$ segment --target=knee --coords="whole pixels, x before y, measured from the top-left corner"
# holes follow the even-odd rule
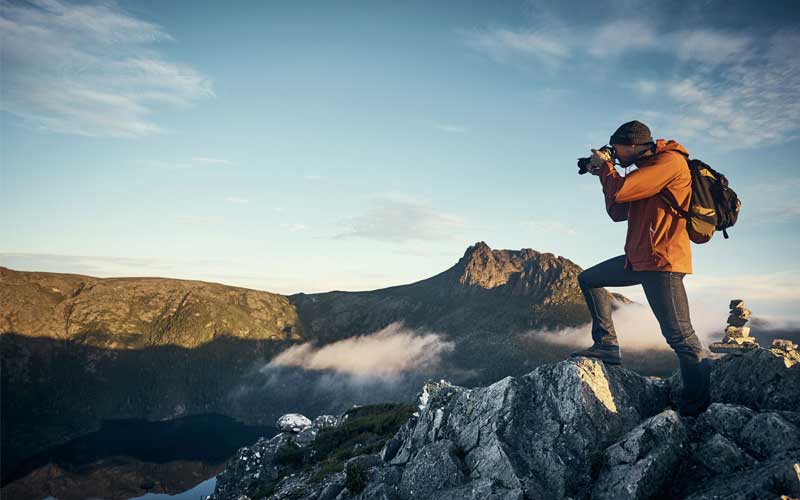
[[[590,285],[589,276],[586,271],[582,271],[578,276],[578,283],[581,289],[587,289],[591,288]]]
[[[589,290],[593,288],[598,288],[596,281],[592,276],[588,269],[584,271],[581,271],[578,275],[578,286],[585,290]]]

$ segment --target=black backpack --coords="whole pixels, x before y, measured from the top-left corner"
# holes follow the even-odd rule
[[[691,240],[699,244],[708,242],[712,237],[715,231],[722,231],[724,238],[728,239],[727,229],[736,223],[741,203],[737,195],[729,186],[726,177],[698,159],[687,159],[688,164],[692,179],[691,184],[692,190],[690,207],[688,212],[681,208],[670,191],[665,188],[659,194],[663,200],[683,217],[687,219],[687,231]]]

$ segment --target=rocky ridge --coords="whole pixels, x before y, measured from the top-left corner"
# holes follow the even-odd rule
[[[0,332],[21,334],[30,337],[59,339],[104,349],[131,349],[165,345],[195,348],[222,335],[247,340],[302,340],[296,311],[286,297],[273,293],[200,281],[159,278],[102,278],[73,274],[25,272],[0,267]]]
[[[673,408],[680,386],[679,372],[667,379],[644,377],[621,366],[608,366],[589,358],[577,358],[540,366],[522,377],[506,377],[486,387],[467,389],[442,380],[427,382],[417,397],[417,412],[376,452],[348,458],[343,470],[319,478],[320,470],[308,456],[304,467],[291,467],[277,458],[286,447],[311,447],[308,428],[282,433],[242,449],[219,476],[213,500],[262,498],[323,500],[492,499],[650,499],[675,498],[696,500],[729,499],[783,499],[800,497],[800,354],[793,350],[759,348],[745,354],[715,360],[712,375],[712,405],[696,418],[680,416]],[[323,419],[339,426],[336,416]]]

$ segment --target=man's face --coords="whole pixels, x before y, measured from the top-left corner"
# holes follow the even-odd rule
[[[631,164],[637,154],[637,150],[638,146],[633,145],[615,144],[610,144],[614,149],[617,158],[622,165],[627,165]]]

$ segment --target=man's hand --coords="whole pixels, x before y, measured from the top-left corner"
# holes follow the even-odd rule
[[[592,153],[589,166],[590,166],[589,171],[592,175],[599,175],[600,169],[605,163],[613,161],[609,152],[602,150],[591,149]]]

